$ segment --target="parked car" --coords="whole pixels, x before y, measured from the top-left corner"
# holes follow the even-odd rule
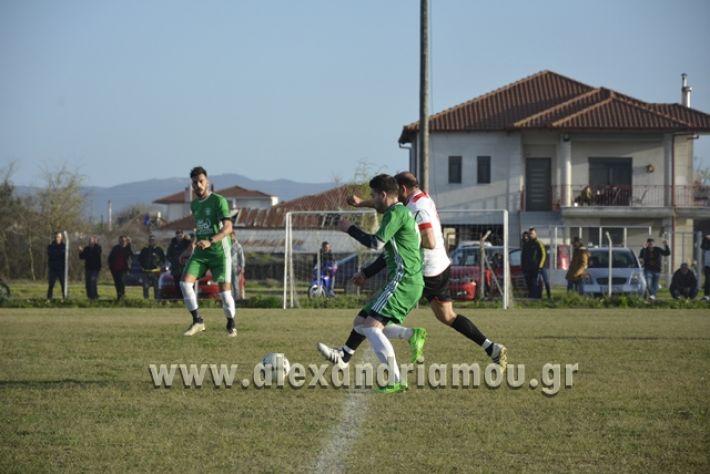
[[[513,290],[527,295],[528,290],[522,270],[522,249],[515,249],[510,251],[509,260],[512,284]],[[552,259],[550,256],[550,245],[544,245],[548,256],[546,266],[551,285],[554,285],[554,275],[555,271],[561,272],[560,279],[569,267],[570,259],[570,246],[567,244],[561,244],[556,246],[557,252],[557,263],[556,268],[552,269]]]
[[[159,276],[158,288],[160,299],[178,299],[178,294],[177,289],[172,275],[168,269]],[[220,298],[219,291],[219,284],[212,280],[212,276],[210,271],[208,271],[199,281],[197,294],[199,298],[212,298],[216,299]]]
[[[464,241],[451,254],[450,292],[453,299],[458,300],[475,300],[477,296],[481,273],[480,252],[480,243]],[[502,285],[504,246],[485,245],[485,252],[488,266],[485,271],[485,282],[486,294],[498,293],[498,289],[493,280],[494,276]]]
[[[635,253],[629,248],[612,248],[612,271],[611,275],[612,281],[612,294],[618,294],[643,296],[646,290],[646,283],[641,265]],[[587,275],[583,281],[582,294],[600,296],[608,293],[609,278],[609,247],[604,247],[588,249],[590,254]]]

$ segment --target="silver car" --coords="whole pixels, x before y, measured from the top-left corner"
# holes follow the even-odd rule
[[[627,248],[612,248],[611,290],[613,294],[618,294],[637,296],[643,296],[646,291],[646,283],[641,265],[634,252]],[[609,247],[599,247],[588,250],[590,254],[587,275],[583,281],[582,293],[588,295],[604,295],[608,293],[609,273]]]

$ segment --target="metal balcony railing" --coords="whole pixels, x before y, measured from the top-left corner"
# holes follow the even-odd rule
[[[568,187],[564,186],[552,186],[550,210],[560,209],[564,206],[566,189],[571,191],[570,207],[600,206],[605,207],[668,207],[701,208],[710,207],[710,186],[696,185],[687,186],[639,185],[572,185]],[[521,208],[525,206],[525,190],[521,198]]]

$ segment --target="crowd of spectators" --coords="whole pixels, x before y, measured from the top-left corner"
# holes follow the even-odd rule
[[[179,282],[182,276],[182,272],[192,246],[193,236],[178,230],[170,242],[165,253],[154,235],[149,235],[147,243],[138,253],[133,249],[131,239],[126,235],[119,236],[117,244],[112,247],[107,259],[108,268],[112,277],[117,301],[126,297],[126,280],[135,276],[135,281],[141,281],[144,299],[150,299],[150,289],[153,289],[153,299],[160,299],[159,283],[161,274],[167,271],[172,275],[177,297],[182,298]],[[66,297],[66,280],[67,250],[63,234],[57,231],[47,248],[48,278],[47,300],[53,300],[55,286],[58,281],[62,290],[62,298]],[[83,261],[84,269],[85,291],[88,299],[95,300],[99,298],[98,283],[102,266],[102,248],[96,236],[90,236],[87,245],[77,245],[79,259]],[[232,280],[235,299],[245,299],[244,278],[245,261],[244,250],[233,234],[232,263]]]

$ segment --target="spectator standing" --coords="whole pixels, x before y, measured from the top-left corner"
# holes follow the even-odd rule
[[[159,299],[158,288],[158,282],[161,270],[165,263],[165,255],[161,247],[157,246],[154,234],[150,235],[148,245],[142,249],[139,255],[139,260],[143,273],[143,295],[144,299],[149,299],[149,288],[153,286],[154,299]]]
[[[334,288],[335,274],[337,270],[337,265],[334,258],[331,245],[328,241],[323,241],[319,253],[315,260],[313,266],[317,272],[319,260],[320,262],[320,271],[325,283],[325,291],[327,296],[331,297],[335,296],[333,289]]]
[[[48,265],[48,282],[47,299],[50,300],[53,298],[53,290],[56,282],[58,279],[62,290],[62,297],[64,297],[65,281],[66,246],[61,232],[55,232],[54,239],[47,247]]]
[[[551,293],[549,279],[547,269],[549,256],[547,251],[544,245],[537,238],[536,229],[531,227],[529,230],[530,239],[538,243],[541,248],[542,256],[542,260],[539,264],[539,273],[541,281],[544,286],[548,300],[551,299]],[[540,281],[538,281],[538,289],[539,293],[538,297],[542,299],[542,287]]]
[[[589,254],[583,243],[579,237],[574,237],[572,244],[573,252],[572,259],[567,273],[565,277],[567,280],[567,292],[574,291],[582,294],[582,288],[583,280],[586,274],[586,270],[588,266]]]
[[[664,248],[656,247],[655,242],[653,238],[648,238],[646,243],[640,252],[639,257],[643,263],[644,275],[647,282],[647,288],[650,300],[655,300],[658,287],[662,263],[662,256],[670,256],[670,250],[667,241],[663,241]]]
[[[670,293],[674,299],[678,299],[681,297],[685,297],[692,300],[697,296],[698,290],[698,282],[696,276],[689,268],[688,263],[682,263],[679,269],[673,275],[670,287]]]
[[[710,302],[710,234],[706,234],[701,243],[702,254],[703,262],[703,270],[705,279],[704,282],[704,300]]]
[[[533,288],[533,281],[538,279],[533,277],[534,269],[534,265],[531,260],[531,252],[532,248],[530,243],[529,232],[524,230],[521,237],[521,267],[528,292],[528,297],[532,298],[535,291]]]
[[[535,229],[531,227],[527,233],[527,242],[525,233],[523,234],[522,267],[529,293],[529,297],[539,299],[542,297],[542,289],[540,283],[541,270],[545,264],[546,258],[546,253],[544,245],[537,239],[537,235]]]
[[[245,293],[245,277],[244,273],[245,269],[245,257],[243,247],[238,241],[235,232],[233,238],[233,244],[231,252],[232,254],[232,290],[235,299],[242,300],[246,298]]]
[[[108,258],[108,263],[113,279],[116,292],[116,296],[119,300],[125,297],[125,286],[124,279],[125,275],[130,269],[133,256],[133,251],[130,244],[130,241],[127,236],[121,235],[118,240],[118,244],[113,247]]]
[[[182,299],[182,294],[180,286],[178,283],[180,281],[182,274],[182,264],[180,261],[180,257],[190,244],[189,237],[185,236],[182,230],[177,230],[168,247],[166,258],[170,265],[170,271],[175,283],[176,293],[177,298]]]
[[[91,236],[88,245],[84,247],[79,246],[79,258],[84,260],[85,268],[85,286],[88,299],[93,300],[97,300],[99,296],[97,288],[98,280],[101,267],[101,247],[98,243],[96,236]]]

